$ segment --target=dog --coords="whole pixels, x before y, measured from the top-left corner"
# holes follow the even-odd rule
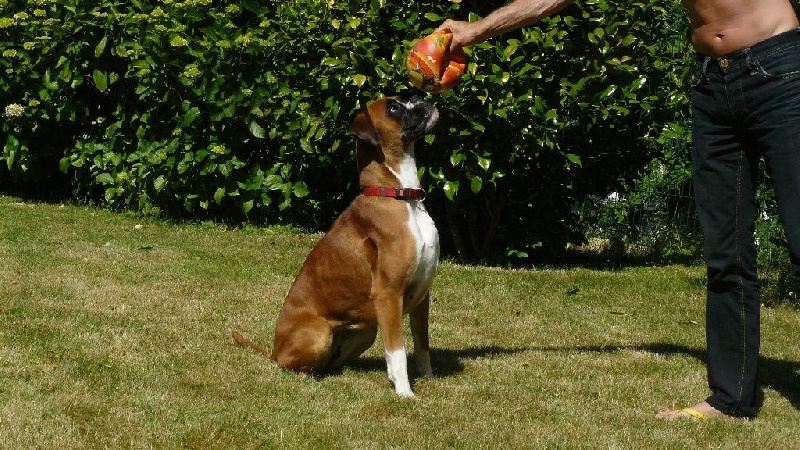
[[[434,126],[439,116],[437,109],[417,96],[409,97],[387,97],[373,102],[355,116],[349,133],[356,138],[356,163],[362,192],[341,214],[307,257],[288,294],[276,323],[273,353],[269,352],[233,331],[234,341],[271,357],[282,368],[302,373],[323,374],[337,371],[371,347],[380,327],[389,379],[399,396],[414,397],[409,380],[402,325],[404,313],[409,315],[416,364],[419,376],[432,377],[429,342],[429,292],[439,260],[439,239],[437,230],[423,203],[425,195],[418,178],[414,144]]]

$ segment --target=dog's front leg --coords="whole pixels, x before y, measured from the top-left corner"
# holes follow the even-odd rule
[[[402,294],[392,294],[373,296],[375,300],[379,326],[384,346],[388,377],[393,384],[398,395],[406,397],[414,397],[409,381],[407,365],[407,357],[402,329]]]
[[[429,310],[430,304],[429,293],[427,293],[421,303],[413,310],[409,314],[410,324],[414,345],[414,355],[416,363],[417,373],[422,377],[433,377],[430,357],[429,334]]]

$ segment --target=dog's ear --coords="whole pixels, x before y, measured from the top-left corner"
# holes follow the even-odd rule
[[[366,111],[361,111],[355,118],[351,126],[350,135],[357,137],[355,156],[357,167],[359,173],[371,162],[383,156],[380,150],[380,137]]]
[[[359,139],[356,144],[356,148],[355,157],[358,173],[361,173],[364,168],[368,166],[371,162],[375,161],[381,164],[384,162],[384,154],[379,146],[370,144],[365,141]]]
[[[380,138],[371,121],[366,111],[361,111],[355,118],[351,126],[350,133],[353,136],[374,146],[379,146],[380,142]]]

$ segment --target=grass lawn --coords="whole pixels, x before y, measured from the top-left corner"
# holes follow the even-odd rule
[[[264,357],[234,344],[228,332],[232,328],[269,348],[280,304],[303,260],[319,237],[272,229],[230,229],[211,224],[178,225],[83,207],[25,203],[17,198],[0,196],[0,449],[288,448],[351,449],[493,449],[584,448],[613,449],[800,448],[800,311],[785,307],[762,309],[761,385],[764,401],[758,421],[726,419],[707,423],[658,421],[654,416],[660,408],[689,405],[705,397],[703,268],[698,266],[639,267],[610,270],[589,269],[512,271],[442,262],[432,292],[431,331],[434,378],[414,380],[415,400],[398,398],[387,380],[380,340],[353,367],[321,380],[282,371]]]

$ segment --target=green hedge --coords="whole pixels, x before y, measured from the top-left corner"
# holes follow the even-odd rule
[[[0,1],[0,115],[0,186],[43,190],[65,188],[74,195],[107,205],[186,218],[220,218],[325,229],[358,191],[348,127],[354,113],[374,98],[410,90],[403,63],[412,40],[430,31],[446,17],[465,18],[485,14],[506,2],[452,1],[422,2],[160,0],[80,2],[76,0]],[[468,48],[469,72],[456,90],[432,98],[442,113],[441,123],[418,152],[425,182],[433,187],[427,201],[442,233],[446,249],[467,258],[500,259],[530,256],[540,247],[553,253],[583,239],[582,227],[576,220],[576,203],[590,194],[603,194],[631,180],[656,157],[663,156],[670,140],[686,141],[687,93],[692,55],[688,45],[685,13],[678,4],[649,1],[606,1],[586,0],[535,26]]]

